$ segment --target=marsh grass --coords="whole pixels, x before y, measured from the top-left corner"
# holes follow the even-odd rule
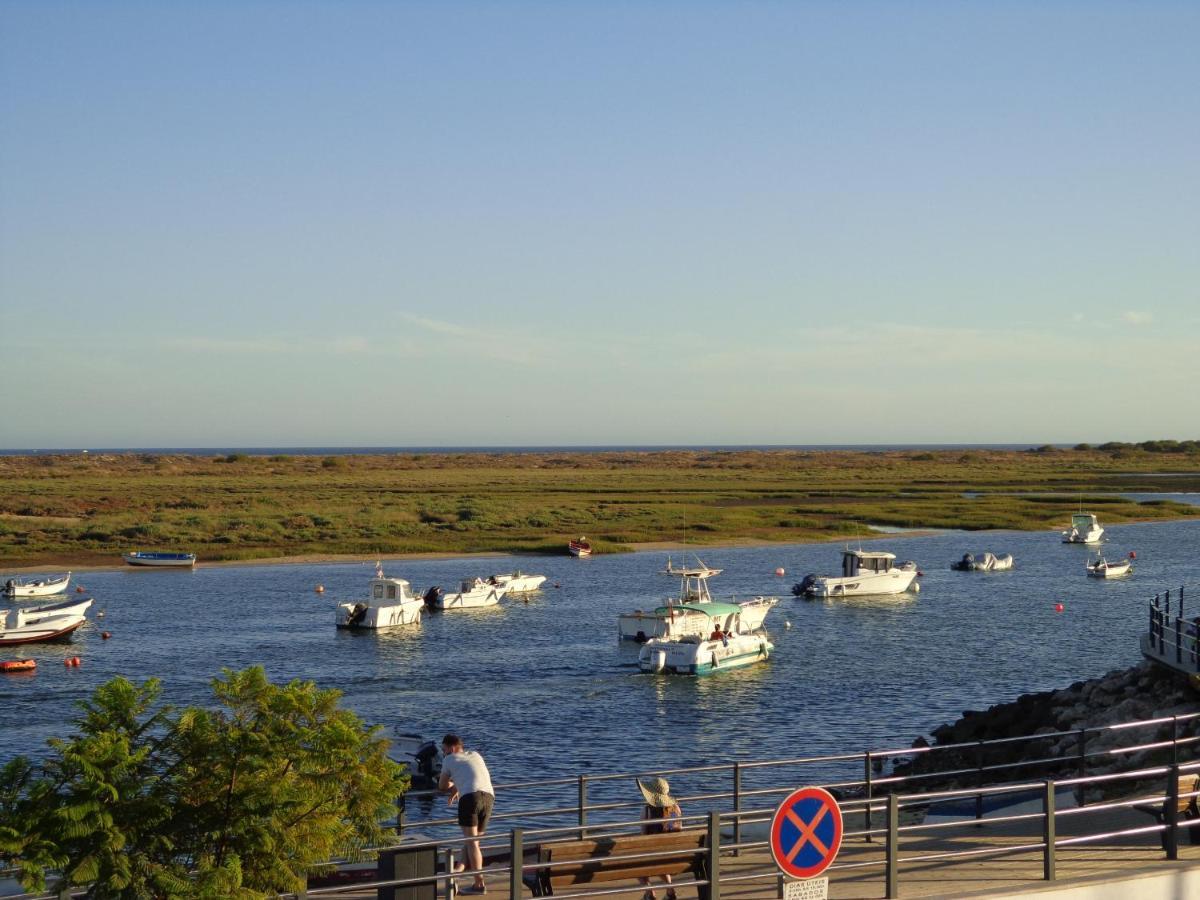
[[[110,562],[128,548],[193,550],[205,561],[308,554],[393,554],[431,552],[563,552],[568,538],[586,534],[599,553],[620,552],[639,542],[672,541],[707,544],[744,539],[787,542],[837,539],[866,532],[869,524],[908,528],[1043,529],[1062,527],[1080,506],[1101,511],[1104,523],[1197,517],[1200,509],[1166,499],[1138,503],[1117,493],[1200,491],[1200,454],[1151,452],[1127,445],[1114,449],[1013,451],[829,452],[764,451],[502,454],[437,454],[323,457],[223,455],[219,457],[120,455],[0,457],[0,564],[8,566],[59,562]]]

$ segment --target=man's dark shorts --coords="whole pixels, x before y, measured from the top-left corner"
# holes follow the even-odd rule
[[[494,797],[491,793],[476,791],[461,797],[458,806],[458,825],[463,826],[475,826],[479,832],[483,832],[493,809]]]

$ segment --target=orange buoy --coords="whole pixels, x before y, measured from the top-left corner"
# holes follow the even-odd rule
[[[64,666],[69,667],[71,667],[72,663],[72,658],[68,657],[64,659]]]
[[[5,661],[0,661],[0,672],[16,672],[31,671],[36,669],[36,661],[32,659],[21,659],[23,660]]]
[[[83,586],[78,586],[78,584],[75,590],[76,593],[84,593],[85,590]]]
[[[102,639],[107,640],[111,637],[111,633],[107,631],[103,631],[101,634]]]
[[[1137,555],[1135,551],[1130,551],[1128,555],[1131,560],[1135,560],[1137,559]]]
[[[318,584],[315,588],[315,592],[319,594],[324,593],[324,585]]]
[[[785,575],[785,570],[782,566],[775,569],[775,576],[781,576]]]
[[[1063,612],[1065,607],[1063,603],[1059,602],[1054,607],[1055,611],[1059,613]]]

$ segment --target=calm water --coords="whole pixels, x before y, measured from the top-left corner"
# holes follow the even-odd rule
[[[384,562],[387,573],[407,578],[417,587],[455,584],[460,577],[521,568],[548,574],[550,586],[528,602],[508,600],[490,610],[427,615],[420,627],[389,635],[344,633],[333,628],[332,605],[363,594],[374,564],[200,568],[194,571],[117,570],[78,574],[106,618],[93,620],[67,645],[32,645],[27,652],[40,662],[36,676],[0,676],[0,759],[43,752],[47,737],[68,733],[74,703],[111,676],[161,677],[169,702],[208,703],[208,682],[222,666],[238,668],[261,662],[275,681],[302,677],[344,691],[346,703],[370,721],[434,737],[453,729],[486,754],[498,782],[585,772],[593,773],[901,746],[968,710],[1137,664],[1145,597],[1192,580],[1200,522],[1113,526],[1104,550],[1111,557],[1138,552],[1135,575],[1112,583],[1084,577],[1087,548],[1060,544],[1057,533],[944,533],[929,537],[889,536],[870,545],[918,562],[925,575],[920,594],[908,600],[801,601],[790,597],[790,586],[808,571],[834,572],[840,563],[837,544],[704,551],[704,561],[727,571],[710,583],[716,596],[774,593],[785,598],[767,620],[778,650],[765,665],[702,679],[642,675],[636,668],[637,648],[615,639],[615,615],[624,610],[653,607],[678,587],[659,573],[668,555],[645,553],[580,560],[563,557]],[[956,573],[948,568],[963,552],[1013,552],[1018,568],[1008,573]],[[65,668],[63,657],[82,655],[82,668]]]

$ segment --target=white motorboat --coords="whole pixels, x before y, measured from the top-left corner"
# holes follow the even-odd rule
[[[1100,556],[1096,561],[1087,563],[1086,572],[1089,577],[1104,578],[1115,578],[1122,577],[1132,574],[1133,570],[1132,561],[1128,559],[1122,559],[1115,561],[1109,561]]]
[[[425,601],[411,592],[409,582],[403,579],[383,577],[381,567],[369,584],[369,597],[365,600],[341,603],[336,607],[335,620],[338,628],[359,629],[374,629],[420,624]]]
[[[506,593],[512,594],[534,592],[546,581],[548,576],[525,574],[518,570],[512,574],[494,575],[487,580],[491,585],[505,587]]]
[[[196,555],[192,553],[160,552],[150,552],[134,551],[123,555],[123,559],[128,565],[147,567],[193,567],[196,562]]]
[[[670,561],[662,574],[682,579],[678,599],[668,599],[665,605],[646,611],[638,610],[618,616],[618,635],[620,640],[631,640],[643,643],[652,638],[673,639],[690,634],[707,634],[712,630],[692,617],[677,615],[677,609],[688,604],[704,605],[714,602],[708,587],[708,579],[720,574],[724,570],[708,567],[697,556],[694,567],[675,568]],[[755,631],[762,628],[766,616],[779,601],[776,597],[759,596],[743,601],[726,601],[740,609],[741,631]]]
[[[709,602],[702,604],[682,604],[669,607],[677,618],[694,620],[683,625],[684,633],[674,639],[652,638],[644,643],[639,653],[639,667],[643,672],[695,675],[700,676],[743,667],[767,660],[775,647],[766,634],[744,631],[741,619],[742,609],[737,605],[718,602]]]
[[[951,569],[957,571],[981,571],[990,572],[1011,570],[1014,566],[1014,557],[1010,554],[995,555],[989,552],[975,555],[966,552],[960,560],[950,565]]]
[[[14,607],[0,614],[0,646],[49,641],[68,636],[86,622],[86,612],[93,602],[92,597],[61,602],[56,604],[28,607]]]
[[[3,593],[7,596],[15,598],[25,598],[49,596],[64,592],[68,587],[72,573],[68,572],[56,578],[42,578],[29,580],[18,578],[7,580],[4,586]]]
[[[842,576],[820,576],[811,574],[793,588],[795,595],[821,598],[892,595],[900,594],[908,591],[917,592],[920,586],[914,582],[919,573],[915,563],[906,562],[899,566],[895,564],[895,555],[889,552],[855,550],[847,549],[843,551]]]
[[[490,584],[479,577],[462,581],[459,593],[447,593],[431,590],[426,596],[426,602],[432,609],[443,610],[477,608],[497,605],[506,592],[505,587]]]
[[[571,540],[568,544],[568,550],[571,555],[580,558],[589,557],[592,552],[592,548],[586,537],[582,537],[577,540]]]
[[[1071,527],[1062,533],[1063,543],[1071,543],[1090,544],[1099,543],[1104,532],[1103,528],[1098,523],[1096,515],[1082,512],[1072,516]]]

